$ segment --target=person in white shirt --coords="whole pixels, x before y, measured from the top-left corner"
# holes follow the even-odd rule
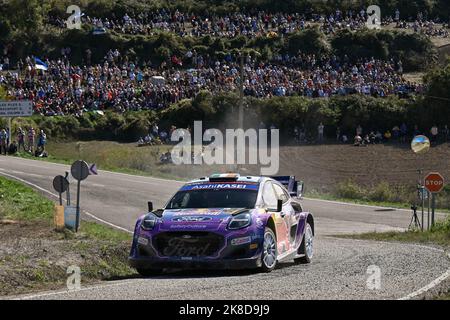
[[[324,126],[321,121],[318,127],[318,142],[321,143],[323,142],[324,132]]]

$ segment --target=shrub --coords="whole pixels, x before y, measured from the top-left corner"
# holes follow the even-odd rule
[[[338,183],[336,187],[336,188],[335,192],[338,197],[345,199],[365,199],[366,197],[365,192],[359,185],[355,183],[350,180],[347,181]]]

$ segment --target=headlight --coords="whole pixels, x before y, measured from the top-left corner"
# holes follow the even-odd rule
[[[144,230],[152,230],[155,226],[157,221],[157,217],[151,213],[148,213],[144,218],[141,224],[141,228]]]
[[[251,217],[250,213],[242,213],[232,217],[228,225],[228,229],[233,230],[244,228],[250,225],[251,223]]]

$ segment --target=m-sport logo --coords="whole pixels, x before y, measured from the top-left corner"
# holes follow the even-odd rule
[[[208,221],[212,219],[211,217],[192,216],[191,216],[180,216],[182,217],[177,217],[173,218],[173,221],[182,222],[199,222]]]

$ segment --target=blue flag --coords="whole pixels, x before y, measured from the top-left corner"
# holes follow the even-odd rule
[[[48,65],[38,58],[36,57],[34,57],[35,61],[35,68],[38,69],[46,71],[48,69]]]

